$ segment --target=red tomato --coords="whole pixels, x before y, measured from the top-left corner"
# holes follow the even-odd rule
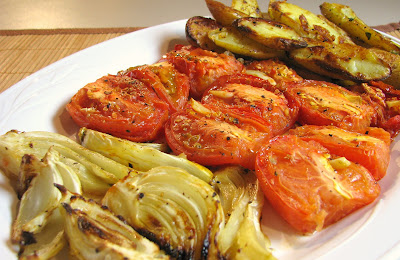
[[[379,124],[380,126],[391,134],[392,138],[396,137],[399,134],[400,130],[400,115],[398,115],[391,117],[384,121]]]
[[[359,133],[346,130],[333,126],[318,126],[306,125],[289,131],[290,134],[294,134],[307,141],[313,140],[319,143],[326,148],[333,154],[344,157],[351,161],[361,164],[371,172],[375,180],[379,180],[385,176],[390,160],[390,134],[381,128],[369,128],[365,133]]]
[[[327,82],[310,80],[305,81],[291,85],[286,92],[288,99],[294,100],[300,105],[299,118],[300,124],[323,125],[333,125],[345,129],[356,131],[362,131],[369,127],[375,115],[375,110],[361,96],[335,84]]]
[[[282,134],[294,125],[295,121],[297,120],[298,108],[294,103],[290,103],[281,92],[271,85],[269,82],[258,77],[244,74],[236,74],[219,77],[204,94],[202,99],[202,103],[218,107],[219,109],[228,110],[246,117],[252,118],[260,121],[264,121],[266,125],[272,125],[273,135]]]
[[[246,70],[254,70],[259,71],[272,78],[276,82],[276,86],[281,90],[285,90],[288,84],[299,82],[303,81],[303,78],[298,75],[295,70],[291,69],[285,64],[281,61],[277,59],[267,59],[269,60],[254,61],[246,65]]]
[[[66,107],[72,118],[79,126],[93,129],[120,137],[139,142],[151,141],[157,138],[163,131],[163,127],[168,117],[168,105],[158,97],[151,87],[138,80],[125,76],[118,76],[110,75],[103,77],[92,83],[88,84],[77,92]]]
[[[271,136],[271,128],[267,125],[261,124],[254,120],[240,116],[231,112],[223,112],[212,109],[216,108],[207,105],[203,105],[196,101],[189,101],[186,109],[173,114],[167,123],[165,129],[166,137],[168,144],[176,154],[184,153],[188,159],[207,166],[230,164],[238,164],[247,168],[254,169],[254,165],[256,153],[260,146],[268,140]]]
[[[217,54],[217,53],[190,46],[177,46],[175,50],[170,52],[165,55],[164,60],[171,62],[180,72],[189,76],[190,82],[190,93],[193,98],[200,98],[203,93],[213,81],[220,77],[220,76],[233,74],[241,72],[244,68],[243,64],[233,57],[223,54]]]
[[[177,71],[173,65],[167,62],[162,62],[149,65],[145,65],[134,67],[120,73],[122,75],[126,75],[130,77],[138,79],[145,83],[150,85],[154,89],[158,96],[169,104],[171,112],[174,112],[183,108],[186,103],[188,99],[189,93],[189,78],[184,74]]]
[[[335,170],[329,162],[337,156],[330,155],[328,150],[318,143],[313,141],[304,141],[294,135],[286,135],[274,138],[259,151],[256,160],[256,173],[264,193],[271,204],[286,221],[297,230],[303,233],[312,233],[334,223],[360,208],[374,201],[380,193],[380,187],[365,167],[358,164],[352,163],[347,167]]]
[[[365,83],[358,85],[353,86],[352,89],[362,94],[363,98],[372,106],[373,106],[376,112],[376,117],[374,121],[372,125],[380,127],[384,129],[390,133],[392,138],[398,135],[400,131],[400,90],[394,89],[393,86],[384,83],[380,81],[376,82],[372,80],[371,82]]]

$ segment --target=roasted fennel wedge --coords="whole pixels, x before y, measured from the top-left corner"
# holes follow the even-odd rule
[[[61,195],[58,190],[52,187],[53,183],[63,184],[62,178],[58,171],[54,169],[54,165],[49,165],[46,163],[48,157],[45,157],[46,161],[44,163],[39,163],[39,159],[33,156],[25,156],[23,165],[34,161],[36,168],[36,174],[30,181],[30,183],[26,191],[22,195],[16,219],[13,224],[12,229],[12,240],[21,244],[25,244],[24,239],[24,234],[29,233],[33,234],[40,232],[41,228],[44,227],[48,219],[56,208],[57,210]]]
[[[25,154],[34,154],[41,158],[42,158],[49,148],[52,146],[61,154],[94,169],[99,171],[95,173],[101,178],[111,183],[115,182],[129,173],[130,169],[105,157],[98,153],[90,151],[71,139],[60,134],[42,131],[23,132],[13,131],[8,132],[0,137],[0,147],[2,147],[0,156],[4,160],[8,161],[7,169],[6,173],[17,174],[20,163],[20,159]],[[11,148],[13,153],[8,152]],[[103,169],[103,171],[97,170],[99,169]]]
[[[86,199],[78,194],[74,194],[70,192],[62,185],[56,185],[62,194],[62,214],[65,220],[65,231],[70,247],[71,254],[79,259],[169,259],[169,257],[155,244],[137,233],[132,227],[128,225],[120,218],[116,216],[105,207],[91,200]]]
[[[218,243],[221,252],[225,259],[275,259],[270,248],[270,242],[267,236],[261,230],[260,219],[264,201],[264,196],[259,186],[258,181],[254,173],[238,166],[229,166],[216,171],[214,177],[212,185],[219,196],[221,200],[221,204],[224,210],[226,223],[224,228],[220,232]]]
[[[209,184],[180,168],[167,166],[159,166],[147,172],[128,176],[121,180],[109,189],[102,201],[114,214],[120,215],[133,227],[140,233],[155,242],[171,256],[178,259],[215,259],[219,256],[218,243],[218,237],[221,229],[224,225],[224,214],[218,196]]]
[[[66,243],[64,236],[64,223],[59,210],[61,195],[59,191],[54,187],[54,183],[62,184],[77,193],[81,193],[81,187],[79,179],[74,172],[60,161],[58,152],[50,148],[49,150],[41,161],[35,156],[27,154],[23,156],[19,174],[19,179],[21,183],[18,190],[21,199],[16,218],[12,226],[11,238],[13,242],[20,245],[20,259],[47,259],[57,254],[63,248]]]
[[[20,245],[19,255],[19,259],[50,259],[58,254],[64,248],[67,243],[65,236],[64,229],[64,220],[61,215],[60,208],[53,211],[46,224],[39,233],[35,234],[25,234],[24,244]]]
[[[81,128],[79,132],[79,137],[82,145],[91,150],[96,151],[124,165],[132,168],[138,171],[147,171],[155,167],[162,166],[175,166],[183,169],[206,182],[210,182],[212,178],[213,174],[209,169],[199,164],[190,161],[184,158],[162,152],[147,145],[133,142],[106,134],[93,130],[85,128]]]
[[[132,169],[104,156],[99,153],[90,150],[65,136],[59,134],[41,131],[26,132],[10,131],[0,137],[0,168],[5,175],[9,178],[13,185],[18,181],[18,175],[21,159],[26,154],[34,155],[40,159],[46,154],[50,147],[60,154],[60,160],[77,173],[82,185],[83,191],[92,195],[99,196],[103,195],[110,186],[133,170]]]

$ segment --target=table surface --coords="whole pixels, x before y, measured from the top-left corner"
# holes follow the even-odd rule
[[[53,28],[88,28],[111,27],[129,27],[142,26],[146,27],[172,21],[186,18],[197,15],[209,15],[209,13],[204,0],[124,0],[71,0],[65,1],[43,0],[0,0],[0,29],[27,29],[40,28],[44,29]],[[382,0],[378,1],[354,0],[336,0],[335,2],[350,5],[363,20],[371,26],[390,23],[396,23],[400,21],[399,11],[400,9],[400,0]],[[289,2],[296,4],[310,11],[319,13],[319,6],[325,0],[289,0]],[[261,10],[266,10],[270,0],[258,0]],[[218,0],[230,6],[231,0]]]

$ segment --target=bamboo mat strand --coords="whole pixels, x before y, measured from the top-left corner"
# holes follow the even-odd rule
[[[99,43],[130,32],[142,29],[142,27],[130,27],[128,28],[107,28],[85,29],[65,29],[43,30],[0,30],[0,93],[26,77],[42,68],[78,51]],[[399,23],[380,26],[376,28],[400,39]]]

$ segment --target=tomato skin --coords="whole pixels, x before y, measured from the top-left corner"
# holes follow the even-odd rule
[[[129,77],[138,79],[152,87],[160,98],[169,104],[171,113],[178,111],[184,107],[189,97],[189,78],[185,74],[181,73],[169,62],[161,62],[150,65],[143,65],[131,68],[118,74],[129,76]]]
[[[295,83],[286,90],[287,98],[293,100],[298,103],[300,107],[299,116],[299,122],[304,125],[306,124],[315,125],[333,125],[345,129],[356,131],[362,131],[369,127],[375,116],[375,110],[361,96],[342,87],[332,83],[322,81],[306,80],[299,83]]]
[[[178,46],[172,51],[167,53],[163,59],[171,63],[182,73],[186,74],[190,80],[190,94],[192,98],[199,99],[203,93],[213,81],[220,77],[220,76],[233,74],[241,72],[244,68],[244,65],[235,58],[224,54],[220,54],[191,46]]]
[[[368,128],[368,130],[363,133],[359,133],[346,130],[333,126],[320,126],[306,125],[304,126],[298,127],[289,131],[289,134],[293,134],[299,136],[303,140],[308,141],[312,140],[317,142],[329,150],[331,154],[342,156],[353,162],[361,164],[370,171],[375,180],[381,180],[386,174],[390,159],[390,133],[380,128]]]
[[[309,234],[319,230],[332,224],[360,208],[374,201],[380,193],[380,187],[365,167],[354,163],[343,169],[334,169],[330,166],[328,158],[336,159],[335,155],[330,155],[328,150],[318,143],[313,141],[307,142],[294,135],[287,135],[274,138],[259,151],[256,160],[256,173],[265,196],[277,211],[293,228],[302,233]]]
[[[274,87],[269,82],[258,77],[244,74],[235,74],[221,77],[211,84],[209,89],[205,92],[201,101],[203,104],[207,104],[218,107],[219,109],[232,111],[243,116],[262,122],[267,125],[271,125],[273,130],[273,135],[282,134],[293,126],[297,119],[298,112],[298,108],[294,103],[290,102],[285,98],[284,94]]]
[[[361,93],[363,97],[367,102],[373,106],[376,112],[376,117],[372,124],[375,126],[380,127],[384,129],[390,133],[392,138],[396,137],[400,131],[400,90],[394,89],[394,87],[390,85],[386,84],[381,81],[373,81],[352,86],[352,90]]]
[[[396,137],[400,132],[400,115],[396,115],[396,116],[391,117],[387,120],[383,122],[381,122],[380,126],[391,134],[392,138]]]
[[[85,127],[111,134],[115,136],[138,142],[143,142],[152,141],[159,137],[163,132],[165,122],[168,118],[168,105],[157,96],[155,92],[141,81],[125,76],[108,75],[88,84],[77,92],[66,107],[67,110],[75,122],[81,127]]]
[[[187,105],[186,109],[173,114],[165,126],[165,130],[167,142],[175,154],[179,154],[184,153],[188,159],[207,166],[212,166],[230,164],[238,164],[246,168],[254,169],[255,157],[257,152],[261,145],[271,138],[271,130],[269,125],[265,125],[231,112],[215,110],[214,106],[202,105],[196,101],[192,100]],[[197,109],[200,105],[201,109]]]

